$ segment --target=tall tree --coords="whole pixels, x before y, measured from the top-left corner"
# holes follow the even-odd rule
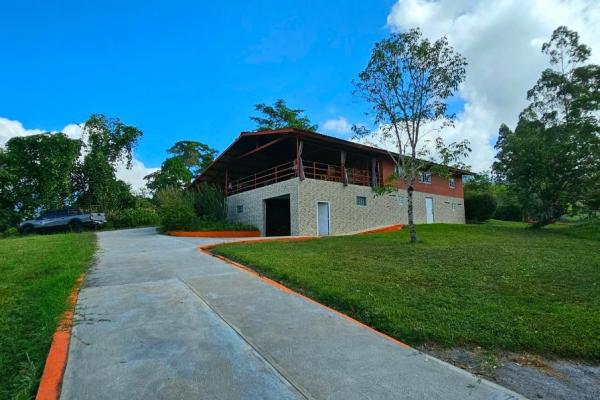
[[[550,67],[545,70],[533,88],[528,91],[527,96],[531,103],[521,114],[514,133],[503,124],[496,147],[497,153],[494,171],[511,185],[529,216],[541,226],[552,222],[569,209],[573,210],[583,205],[589,208],[597,206],[600,180],[600,66],[586,63],[591,53],[591,48],[579,43],[579,34],[562,26],[554,31],[550,40],[542,46],[542,52],[548,56]]]
[[[166,151],[172,156],[162,162],[161,169],[150,174],[144,177],[147,182],[148,189],[155,191],[170,186],[179,188],[183,188],[189,184],[195,175],[203,171],[215,158],[217,151],[202,143],[194,141],[180,141]]]
[[[420,29],[412,29],[408,32],[395,34],[376,43],[367,66],[359,75],[358,80],[354,82],[357,94],[370,103],[378,130],[371,131],[364,127],[352,127],[357,137],[373,137],[380,142],[391,142],[397,154],[389,153],[397,168],[395,179],[404,182],[407,189],[407,199],[408,219],[411,243],[416,241],[416,233],[413,214],[413,192],[420,172],[432,165],[418,158],[427,155],[424,126],[433,129],[450,125],[455,116],[448,112],[447,100],[454,94],[465,77],[466,59],[452,49],[445,36],[433,42],[423,37]],[[470,151],[467,141],[445,145],[440,136],[435,141],[436,150],[440,153],[442,163],[454,166],[461,166],[460,159]]]
[[[292,109],[288,107],[283,99],[279,99],[272,106],[261,103],[255,105],[255,110],[263,114],[263,116],[254,116],[249,118],[256,123],[255,131],[261,131],[288,128],[298,128],[316,132],[318,125],[312,123],[306,115],[303,115],[304,111],[303,109]]]
[[[31,217],[38,209],[59,208],[71,204],[73,200],[73,175],[76,169],[76,163],[80,153],[81,141],[68,138],[64,133],[44,133],[42,134],[11,138],[6,145],[6,150],[2,156],[3,171],[1,175],[3,197],[5,202],[12,203],[12,207],[23,217]]]
[[[116,179],[116,168],[122,162],[127,168],[131,168],[134,147],[144,132],[133,126],[126,125],[116,118],[108,118],[101,114],[93,114],[84,125],[83,135],[87,152],[79,169],[78,179],[79,203],[84,206],[99,205],[105,209],[119,209],[123,201],[122,196],[131,196],[129,189]]]

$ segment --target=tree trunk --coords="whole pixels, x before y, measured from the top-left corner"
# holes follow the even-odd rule
[[[413,207],[413,184],[410,184],[407,189],[407,201],[408,221],[410,238],[410,242],[412,243],[416,242],[416,232],[414,224]]]

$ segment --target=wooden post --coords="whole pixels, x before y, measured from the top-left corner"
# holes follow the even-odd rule
[[[228,174],[228,168],[226,168],[225,173],[225,189],[224,191],[226,197],[228,194],[228,187],[229,183]]]
[[[277,166],[275,166],[274,169],[275,179],[275,183],[279,182],[278,181],[277,170]]]
[[[296,176],[299,177],[300,175],[299,155],[299,140],[297,136],[296,137],[296,153],[295,162]]]
[[[313,161],[313,179],[317,179],[316,176],[316,163],[317,162]]]

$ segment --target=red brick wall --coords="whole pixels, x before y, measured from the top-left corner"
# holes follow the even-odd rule
[[[440,195],[452,197],[462,198],[464,197],[463,190],[463,185],[461,175],[457,174],[455,177],[455,188],[453,189],[448,186],[448,179],[444,178],[432,173],[432,180],[431,184],[428,184],[417,182],[415,189],[416,191]],[[384,160],[382,163],[382,170],[384,182],[390,177],[394,170],[394,163],[389,160]],[[399,188],[404,188],[405,186],[404,182],[396,182],[396,186]]]

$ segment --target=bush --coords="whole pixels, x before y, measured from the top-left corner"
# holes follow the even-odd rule
[[[18,232],[17,228],[13,227],[9,227],[0,234],[0,237],[5,238],[11,237],[12,236],[16,236]]]
[[[225,221],[226,213],[226,208],[225,197],[221,190],[202,181],[196,193],[196,197],[195,206],[197,215],[206,220],[213,221]]]
[[[496,200],[493,194],[488,192],[470,193],[465,196],[465,209],[466,219],[470,221],[480,222],[488,220],[493,216],[496,209]]]
[[[168,187],[157,191],[156,196],[159,206],[158,212],[162,230],[185,230],[196,224],[198,218],[195,212],[194,206],[196,202],[195,194],[193,192],[183,191],[173,187]]]
[[[523,215],[521,207],[517,204],[505,204],[503,205],[499,205],[496,209],[494,215],[494,219],[502,220],[507,221],[523,221]]]
[[[156,195],[159,206],[158,211],[162,231],[177,230],[200,231],[229,230],[257,230],[254,226],[236,223],[230,223],[225,220],[225,205],[223,196],[219,193],[214,193],[219,190],[208,186],[198,192],[186,191],[171,187],[159,190]],[[196,213],[202,212],[202,216]],[[202,198],[205,194],[207,198]]]
[[[154,208],[148,207],[142,208],[132,208],[116,211],[109,211],[106,213],[107,221],[106,228],[113,228],[117,229],[122,228],[130,228],[144,226],[154,226],[159,225],[160,222],[158,213]]]

